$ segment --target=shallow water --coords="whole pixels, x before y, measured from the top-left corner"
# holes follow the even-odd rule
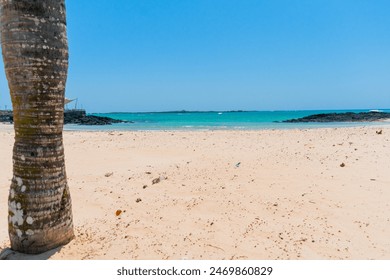
[[[102,116],[127,121],[131,121],[134,123],[122,123],[105,126],[91,126],[69,125],[64,126],[66,130],[230,130],[241,129],[245,130],[270,129],[286,129],[309,128],[334,127],[348,127],[374,125],[384,125],[388,123],[383,122],[365,123],[363,122],[355,123],[282,123],[282,121],[295,118],[299,118],[314,114],[338,112],[336,113],[349,112],[366,112],[370,110],[346,110],[286,111],[257,111],[213,112],[163,112],[141,113],[95,113],[92,115]],[[390,110],[382,110],[386,112],[390,112]]]

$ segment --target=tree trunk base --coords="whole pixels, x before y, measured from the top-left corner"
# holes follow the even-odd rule
[[[23,239],[16,236],[10,236],[11,245],[11,249],[18,252],[26,254],[40,254],[59,247],[67,244],[74,239],[74,234],[73,229],[71,226],[66,232],[62,229],[57,231],[45,232],[38,233]]]

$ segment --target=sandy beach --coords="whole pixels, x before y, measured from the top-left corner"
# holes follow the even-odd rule
[[[66,259],[242,259],[390,259],[390,128],[384,124],[383,128],[368,127],[295,130],[223,131],[110,131],[106,132],[64,131],[65,151],[68,180],[71,191],[76,238],[66,246],[38,256],[13,255],[12,258]],[[8,248],[9,244],[7,230],[7,201],[12,169],[13,127],[1,124],[0,129],[0,249]],[[382,129],[382,134],[375,133]]]

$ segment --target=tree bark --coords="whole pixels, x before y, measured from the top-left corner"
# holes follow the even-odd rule
[[[67,243],[74,238],[71,205],[71,199],[66,177],[63,140],[64,96],[68,65],[68,49],[66,29],[66,17],[64,0],[0,0],[1,41],[4,64],[12,101],[14,116],[15,142],[13,152],[13,176],[9,196],[9,233],[12,250],[33,254],[41,253]]]

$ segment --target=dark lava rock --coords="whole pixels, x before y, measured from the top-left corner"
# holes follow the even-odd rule
[[[64,124],[68,124],[89,125],[110,125],[114,123],[132,123],[134,122],[114,119],[108,117],[104,117],[91,115],[86,115],[85,110],[66,110],[64,113]],[[13,115],[12,111],[0,111],[0,122],[9,123],[13,123]]]
[[[86,110],[65,110],[64,115],[64,124],[68,124],[89,125],[110,125],[114,123],[129,123],[126,121],[119,120],[117,119],[113,119],[108,117],[104,117],[92,115],[87,115],[85,111]]]
[[[289,123],[298,123],[319,122],[369,122],[378,121],[386,119],[390,119],[390,113],[384,112],[364,112],[358,113],[349,112],[345,113],[336,113],[320,114],[310,115],[302,118],[286,120],[282,122]]]
[[[90,125],[110,125],[114,123],[123,123],[128,121],[124,121],[110,118],[91,115],[81,116],[71,116],[69,117],[65,115],[64,122],[64,124],[69,124]]]
[[[13,123],[13,115],[12,111],[0,111],[0,122],[5,123]]]

